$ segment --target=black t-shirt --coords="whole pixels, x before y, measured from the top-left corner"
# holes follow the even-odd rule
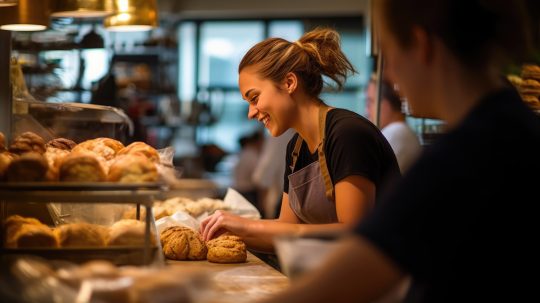
[[[365,177],[373,182],[376,186],[376,196],[379,196],[384,184],[400,174],[396,158],[390,145],[377,127],[365,118],[349,110],[334,108],[327,113],[325,131],[326,140],[324,151],[331,180],[334,185],[347,176],[358,175]],[[311,154],[305,140],[302,144],[298,159],[294,169],[295,172],[319,159],[317,151]],[[286,162],[286,169],[284,177],[284,192],[288,193],[288,177],[291,173],[292,154],[298,134],[295,134],[289,142],[287,147]]]
[[[371,242],[394,261],[403,271],[413,276],[413,285],[406,302],[517,302],[537,289],[538,285],[530,285],[537,275],[538,253],[533,247],[537,246],[539,226],[538,212],[540,179],[540,118],[527,108],[514,90],[508,89],[487,95],[460,124],[427,149],[398,185],[382,199],[373,213],[360,223],[355,231]]]

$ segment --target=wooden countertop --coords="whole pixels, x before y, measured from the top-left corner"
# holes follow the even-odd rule
[[[182,261],[166,260],[168,266],[176,266],[184,268],[188,271],[199,269],[208,273],[209,282],[202,292],[198,290],[194,295],[194,301],[200,303],[252,302],[283,290],[289,286],[289,278],[262,261],[254,255],[248,252],[246,263],[230,264],[219,264],[206,261]]]

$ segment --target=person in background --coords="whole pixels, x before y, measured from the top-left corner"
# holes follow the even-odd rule
[[[252,175],[253,171],[257,166],[261,151],[264,138],[262,132],[257,131],[250,135],[241,137],[239,141],[241,148],[238,158],[238,160],[233,170],[233,187],[257,208],[260,212],[262,211],[259,200],[259,188],[253,180]]]
[[[283,192],[286,152],[287,144],[295,133],[293,129],[290,129],[278,137],[266,136],[261,153],[261,154],[252,175],[252,181],[260,188],[262,193],[261,200],[261,208],[263,211],[263,218],[272,219],[278,218],[281,207],[281,201]]]
[[[382,79],[381,86],[381,98],[379,118],[379,127],[391,146],[395,154],[402,174],[411,166],[421,152],[421,147],[419,139],[411,128],[407,125],[405,115],[402,111],[402,100],[393,87],[388,81]],[[373,77],[368,84],[366,91],[366,111],[369,119],[375,123],[377,114],[376,109],[376,92],[377,88],[376,81]]]
[[[396,158],[390,146],[377,127],[364,117],[348,110],[328,107],[319,97],[323,87],[323,75],[336,82],[341,89],[348,74],[356,71],[341,50],[339,33],[331,29],[319,28],[305,34],[297,41],[292,42],[279,38],[269,38],[255,45],[246,53],[239,66],[239,85],[241,94],[249,104],[248,118],[260,121],[273,137],[278,137],[291,128],[297,132],[288,143],[285,162],[274,165],[285,165],[284,186],[280,216],[275,220],[250,220],[236,216],[224,211],[218,211],[201,222],[201,233],[206,241],[221,233],[229,231],[242,237],[250,249],[262,252],[272,252],[274,248],[273,238],[278,235],[289,234],[301,235],[310,232],[323,232],[349,230],[371,210],[384,189],[385,182],[400,174]]]
[[[317,270],[301,277],[292,287],[264,302],[357,302],[372,302],[393,287],[407,274],[412,275],[412,285],[405,302],[523,302],[537,296],[537,282],[531,278],[537,273],[538,253],[536,240],[539,228],[536,208],[538,203],[538,176],[540,169],[540,117],[529,109],[516,91],[505,82],[502,71],[508,63],[519,64],[529,45],[523,1],[442,0],[380,0],[374,2],[374,17],[387,70],[409,103],[411,114],[440,119],[446,122],[446,132],[426,149],[400,182],[381,200],[378,207],[357,226],[354,234],[341,241],[333,255]]]

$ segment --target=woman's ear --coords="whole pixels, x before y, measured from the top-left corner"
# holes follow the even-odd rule
[[[283,84],[285,90],[290,94],[292,94],[296,89],[298,85],[298,79],[296,75],[292,72],[288,72],[285,76],[285,78]]]

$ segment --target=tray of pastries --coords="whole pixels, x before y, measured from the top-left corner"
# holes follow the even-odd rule
[[[10,142],[6,142],[4,135],[0,132],[0,189],[17,190],[121,190],[148,189],[158,189],[163,186],[162,177],[158,171],[161,164],[160,155],[156,149],[143,142],[134,142],[126,146],[121,142],[114,139],[102,137],[88,140],[78,143],[66,138],[57,138],[46,142],[43,138],[31,132],[26,132],[17,136]]]
[[[120,220],[109,226],[82,222],[62,224],[52,228],[34,218],[11,215],[3,223],[3,254],[28,254],[37,255],[50,259],[59,259],[80,262],[95,259],[105,259],[117,264],[142,264],[149,261],[156,256],[158,249],[156,238],[155,228],[150,228],[150,233],[146,241],[146,226],[144,222],[133,220]],[[148,253],[146,259],[144,253]]]

